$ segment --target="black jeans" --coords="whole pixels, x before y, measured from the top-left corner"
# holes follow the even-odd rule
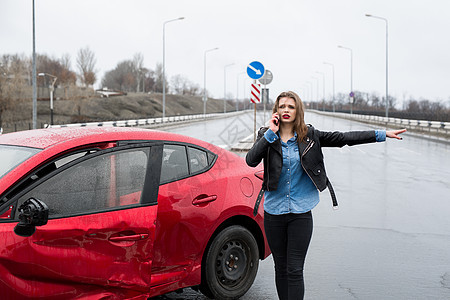
[[[304,289],[303,268],[305,259],[313,231],[313,222],[311,211],[303,214],[293,214],[273,215],[265,212],[264,217],[264,225],[268,243],[272,253],[275,265],[275,279],[278,296],[280,300],[296,300],[304,298]]]

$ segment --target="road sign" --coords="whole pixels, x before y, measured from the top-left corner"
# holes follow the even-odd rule
[[[350,92],[349,96],[352,97],[354,97],[354,92],[352,92],[354,91]]]
[[[247,67],[247,73],[250,78],[256,80],[260,78],[264,75],[265,69],[262,63],[261,63],[257,61],[252,61]]]
[[[260,93],[261,95],[261,85],[256,83],[252,83],[251,88],[251,102],[254,103],[259,103],[261,100]]]
[[[261,84],[266,85],[270,84],[271,83],[273,79],[273,75],[271,71],[269,70],[265,70],[265,72],[263,76],[258,80]]]

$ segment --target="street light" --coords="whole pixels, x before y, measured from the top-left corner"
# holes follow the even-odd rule
[[[164,122],[165,114],[165,90],[166,86],[165,69],[165,26],[167,23],[177,21],[182,20],[185,18],[183,17],[179,17],[181,18],[172,19],[164,22],[163,25],[163,75],[162,73],[163,81],[163,109],[162,122]]]
[[[323,105],[323,112],[325,109],[324,110],[325,106],[325,74],[322,72],[320,72],[316,71],[317,74],[321,74],[323,79],[323,103],[322,101]]]
[[[50,112],[51,114],[50,125],[53,125],[53,99],[54,85],[57,79],[57,77],[53,75],[46,73],[39,73],[38,76],[42,76],[43,77],[48,76],[53,78],[53,80],[51,84],[50,91]]]
[[[227,98],[226,93],[227,92],[226,85],[226,71],[227,67],[233,66],[235,64],[233,63],[229,64],[224,67],[224,113],[226,113],[226,96]]]
[[[209,52],[214,51],[220,49],[217,47],[215,48],[209,49],[204,51],[204,89],[203,94],[204,110],[203,108],[204,114],[204,119],[206,116],[206,104],[207,100],[206,91],[206,54]]]
[[[385,43],[386,49],[385,59],[386,67],[385,66],[386,72],[386,101],[385,99],[386,105],[386,118],[388,118],[389,103],[388,100],[388,20],[385,18],[368,14],[367,14],[364,16],[383,20],[384,22],[385,20],[386,28],[386,39]]]
[[[32,28],[33,32],[32,36],[33,36],[32,57],[32,85],[33,89],[32,96],[32,117],[33,129],[37,129],[37,93],[36,72],[36,66],[35,35],[35,1],[33,0],[32,5],[32,10],[33,10],[32,14],[33,24]]]
[[[323,62],[324,64],[329,65],[332,67],[333,84],[333,101],[332,99],[333,107],[333,114],[335,111],[335,77],[334,68],[334,64],[326,62]]]
[[[239,93],[239,79],[240,75],[242,75],[246,74],[246,72],[242,72],[238,74],[237,75],[237,83],[236,98],[236,111],[238,111],[238,107]]]
[[[305,91],[304,95],[303,100],[306,101],[310,102],[310,98],[309,93],[310,95],[309,86],[310,85],[304,84],[301,86],[305,87]],[[310,105],[312,104],[308,103],[310,107]]]
[[[311,104],[312,102],[312,107],[314,110],[313,97],[314,99],[313,92],[313,83],[309,81],[305,83],[309,84],[308,85],[310,94],[309,93],[310,99]]]
[[[350,112],[352,115],[353,98],[354,94],[353,96],[353,56],[352,52],[353,53],[352,49],[347,47],[341,46],[339,44],[338,48],[341,48],[350,51],[351,64],[350,65],[350,81],[351,87],[350,89],[351,91],[349,95],[350,99]]]
[[[317,106],[317,110],[319,110],[318,104],[319,100],[319,78],[312,76],[311,78],[316,80],[317,86],[316,95],[317,103],[316,108]]]

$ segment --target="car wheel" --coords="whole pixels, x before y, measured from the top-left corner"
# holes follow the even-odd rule
[[[257,243],[251,232],[242,226],[234,225],[223,230],[215,237],[208,250],[202,271],[202,280],[201,291],[207,296],[216,299],[237,299],[246,293],[253,283],[256,276],[259,264],[259,252]]]

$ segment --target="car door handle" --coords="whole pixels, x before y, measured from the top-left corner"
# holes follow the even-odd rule
[[[137,241],[147,239],[149,236],[149,234],[133,234],[135,235],[131,235],[117,236],[109,238],[109,241],[114,242],[134,241]]]
[[[216,200],[217,199],[217,195],[212,195],[208,196],[208,195],[203,194],[198,196],[193,200],[192,204],[195,205],[205,204]]]

